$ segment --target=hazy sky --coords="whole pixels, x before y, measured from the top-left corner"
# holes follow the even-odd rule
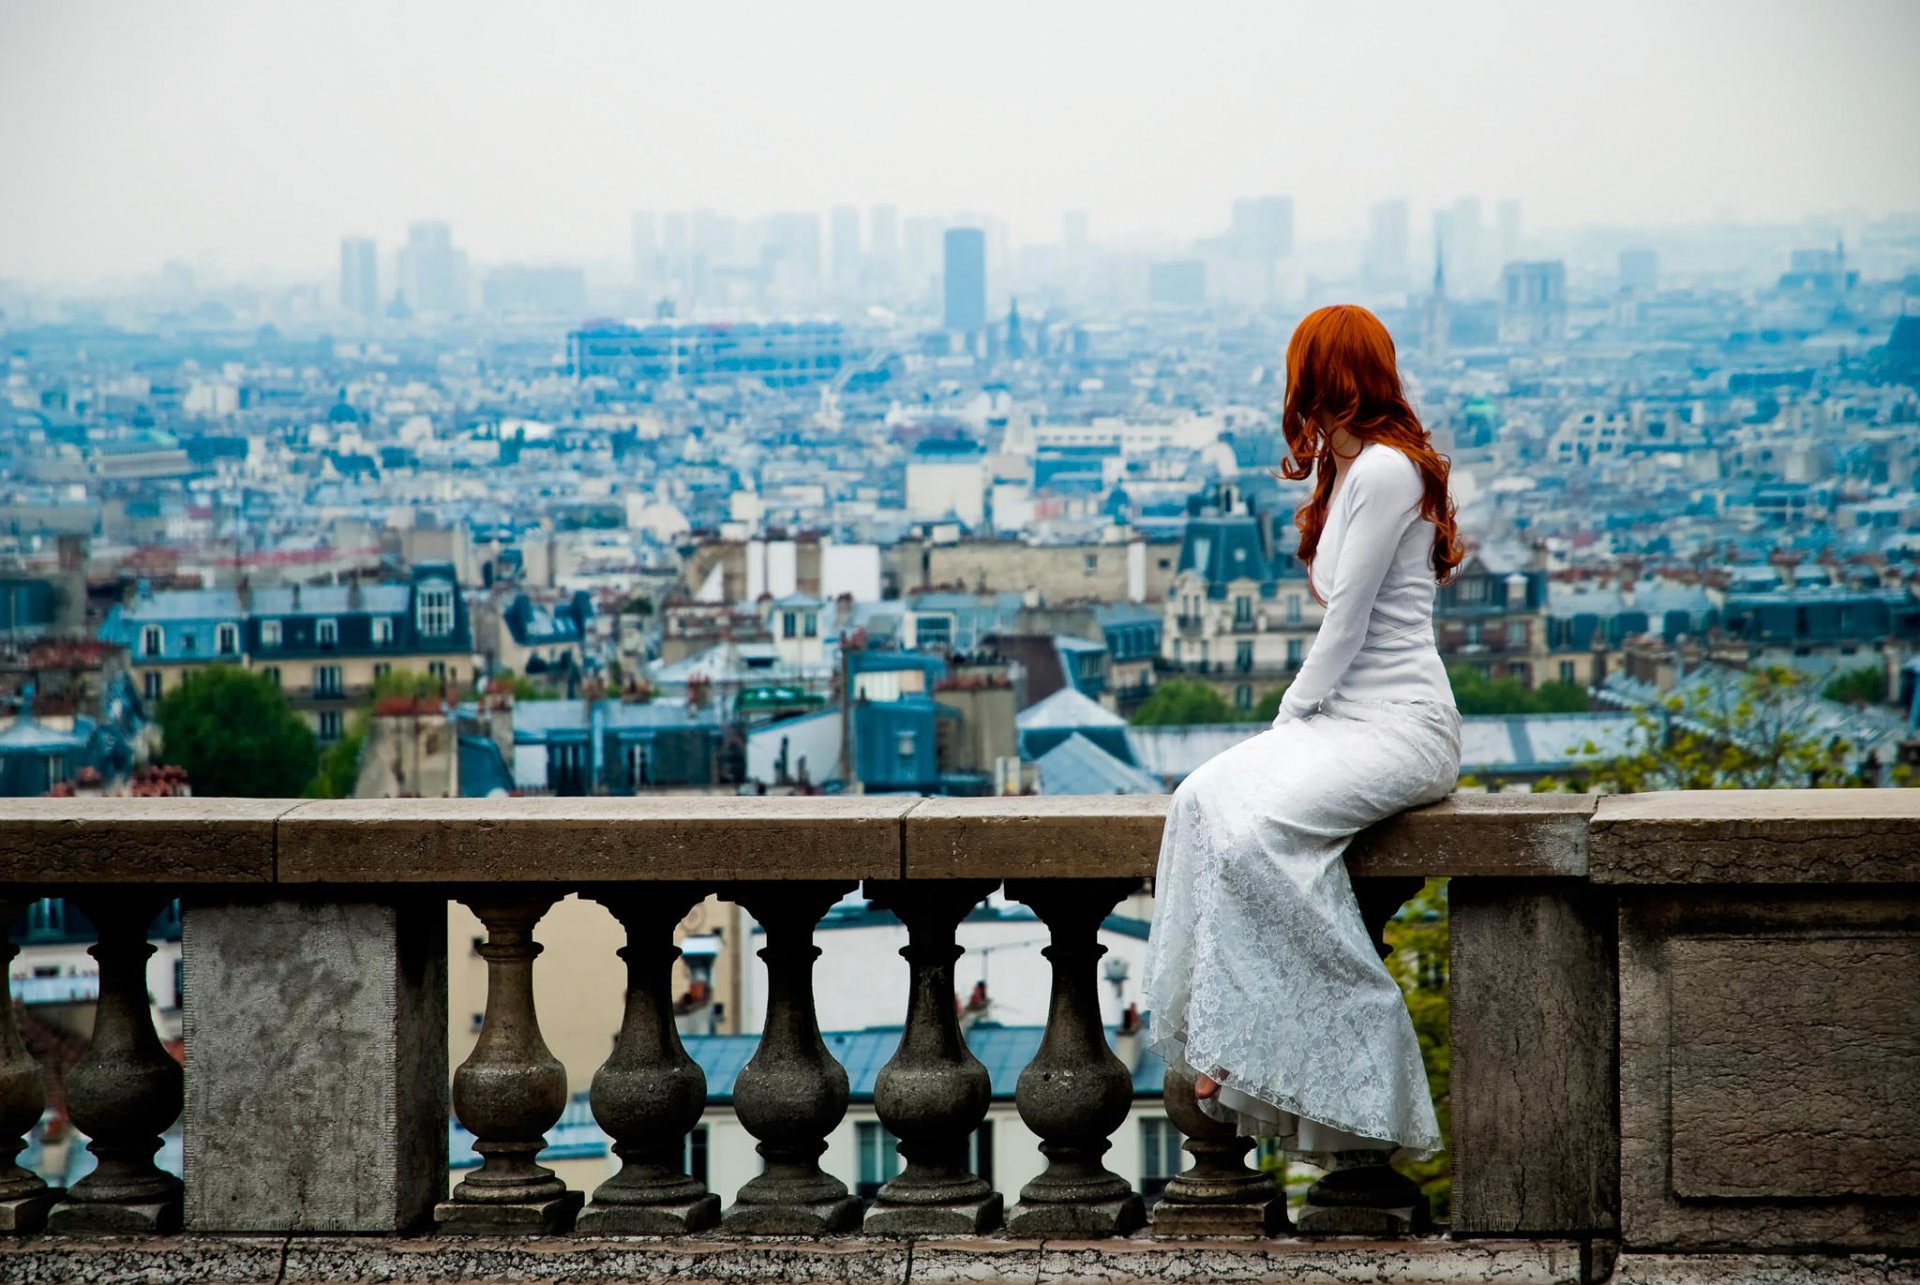
[[[1213,233],[1236,194],[1292,193],[1303,237],[1356,233],[1371,199],[1404,194],[1421,207],[1467,195],[1522,198],[1528,225],[1694,221],[1725,209],[1745,218],[1920,208],[1920,0],[1658,0],[1654,3],[1285,3],[848,0],[480,3],[341,2],[96,3],[91,0],[0,0],[0,275],[40,278],[153,271],[164,258],[215,255],[228,270],[327,268],[343,233],[370,232],[390,247],[413,217],[444,217],[476,259],[581,259],[622,254],[631,210],[704,207],[743,215],[888,200],[907,213],[985,209],[1010,220],[1020,240],[1056,240],[1063,210],[1088,209],[1096,238]]]

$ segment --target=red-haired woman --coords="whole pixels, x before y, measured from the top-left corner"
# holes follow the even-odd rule
[[[1144,985],[1154,1051],[1194,1080],[1202,1109],[1248,1136],[1276,1138],[1290,1154],[1317,1156],[1372,1147],[1422,1159],[1442,1147],[1417,1038],[1402,998],[1364,927],[1342,856],[1352,835],[1372,822],[1451,792],[1460,767],[1460,719],[1432,632],[1434,593],[1463,559],[1448,489],[1448,468],[1403,395],[1391,338],[1380,321],[1362,307],[1321,308],[1302,321],[1288,346],[1284,477],[1314,480],[1312,495],[1296,519],[1310,588],[1325,607],[1323,622],[1269,729],[1205,763],[1183,782],[1172,800],[1155,884],[1156,908]]]

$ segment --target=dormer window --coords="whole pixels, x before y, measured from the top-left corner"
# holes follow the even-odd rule
[[[445,637],[453,632],[455,620],[454,589],[446,581],[429,581],[421,584],[416,592],[416,625],[423,636],[434,638]]]
[[[316,627],[316,635],[318,648],[323,651],[328,651],[336,649],[338,645],[338,621],[329,618],[318,620]]]
[[[239,651],[239,631],[237,625],[229,623],[222,623],[216,626],[216,653],[222,656],[236,656]]]
[[[146,657],[158,657],[163,653],[164,639],[163,629],[156,625],[144,626],[141,632],[141,656]]]
[[[377,616],[372,619],[372,641],[375,646],[386,646],[392,644],[394,620],[390,617],[384,616]]]
[[[261,636],[261,646],[266,647],[279,647],[281,643],[281,622],[276,619],[262,621],[260,626]]]

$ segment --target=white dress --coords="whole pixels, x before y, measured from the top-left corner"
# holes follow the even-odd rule
[[[1382,1147],[1412,1159],[1430,1157],[1442,1146],[1417,1039],[1401,995],[1364,927],[1343,857],[1353,833],[1401,810],[1446,796],[1458,781],[1461,723],[1433,637],[1432,524],[1420,516],[1421,478],[1411,459],[1389,446],[1373,442],[1353,460],[1336,488],[1311,575],[1328,604],[1324,620],[1271,728],[1206,762],[1183,782],[1172,799],[1155,882],[1154,919],[1143,986],[1152,1049],[1176,1070],[1220,1079],[1222,1091],[1202,1109],[1248,1136],[1276,1138],[1288,1153],[1321,1157],[1338,1150]]]

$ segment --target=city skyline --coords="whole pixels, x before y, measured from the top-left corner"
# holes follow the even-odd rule
[[[168,259],[215,255],[229,271],[325,271],[345,234],[366,234],[389,246],[421,219],[453,223],[476,261],[584,261],[620,257],[633,210],[719,208],[744,217],[886,203],[903,211],[994,210],[1021,244],[1058,241],[1064,215],[1084,210],[1101,242],[1213,236],[1234,199],[1283,192],[1297,201],[1300,241],[1363,236],[1373,202],[1405,198],[1420,212],[1469,196],[1522,201],[1534,226],[1694,224],[1725,214],[1756,221],[1920,209],[1920,167],[1896,165],[1883,149],[1885,122],[1920,117],[1920,87],[1899,73],[1899,52],[1920,40],[1920,9],[1900,3],[1695,5],[1676,15],[1649,8],[1449,6],[1443,11],[1215,5],[1172,25],[1148,9],[976,9],[934,33],[893,11],[837,5],[838,23],[792,12],[578,10],[573,25],[484,5],[457,24],[423,5],[405,10],[196,7],[207,22],[114,5],[0,5],[0,118],[32,123],[0,132],[0,162],[32,198],[0,211],[0,274],[38,281],[149,272]],[[1365,50],[1364,76],[1346,61]]]

